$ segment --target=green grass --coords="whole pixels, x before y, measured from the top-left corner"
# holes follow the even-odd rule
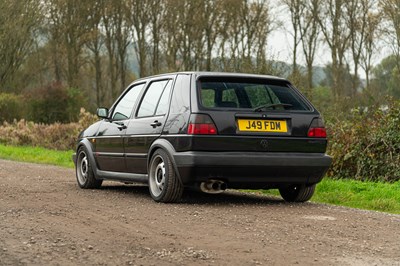
[[[64,167],[73,168],[72,155],[73,151],[59,151],[47,149],[39,147],[19,146],[11,146],[0,144],[0,158],[5,159],[25,162],[29,162],[55,165]]]
[[[311,200],[313,202],[324,203],[361,209],[379,211],[400,214],[400,181],[393,183],[371,182],[367,182],[345,179],[335,179],[325,178],[316,186],[316,191]],[[279,196],[279,190],[266,190],[262,193]]]
[[[316,193],[310,201],[324,203],[362,209],[372,210],[400,214],[400,181],[391,184],[389,183],[364,182],[344,179],[336,180],[325,178],[322,182],[317,185]],[[71,157],[73,151],[58,151],[35,147],[29,147],[9,146],[0,144],[0,158],[4,159],[28,162],[48,164],[71,168],[74,167]],[[279,195],[278,190],[266,190],[261,193],[273,195]]]
[[[371,182],[364,182],[353,180],[340,180],[324,179],[317,187],[316,193],[312,200],[314,201],[356,208],[380,211],[395,213],[400,214],[400,181],[393,183]]]

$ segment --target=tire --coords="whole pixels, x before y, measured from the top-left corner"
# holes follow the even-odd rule
[[[280,194],[285,201],[290,202],[305,202],[309,200],[313,195],[315,190],[316,184],[308,185],[303,184],[299,184],[297,185],[292,185],[288,187],[282,188],[279,189]]]
[[[94,172],[91,165],[90,161],[88,157],[88,152],[86,148],[82,146],[78,149],[76,167],[76,174],[77,182],[80,188],[87,189],[92,189],[101,187],[102,181],[95,178]]]
[[[165,203],[172,202],[177,202],[182,196],[184,188],[180,180],[176,174],[174,168],[173,164],[167,153],[161,149],[157,149],[154,153],[152,157],[150,162],[148,171],[149,175],[149,191],[152,198],[157,202],[161,202]]]

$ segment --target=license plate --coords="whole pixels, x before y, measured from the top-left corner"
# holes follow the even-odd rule
[[[261,132],[271,132],[284,133],[288,132],[287,128],[287,124],[286,120],[256,120],[242,119],[238,119],[238,125],[239,131]]]

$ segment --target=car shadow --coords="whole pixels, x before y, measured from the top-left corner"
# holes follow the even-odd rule
[[[193,191],[189,190],[184,192],[182,199],[180,203],[183,204],[201,204],[224,205],[229,205],[233,204],[242,205],[256,205],[260,204],[262,205],[266,204],[268,205],[277,204],[281,204],[285,202],[280,198],[267,195],[260,193],[256,191],[252,192],[243,192],[239,190],[228,190],[222,193],[218,194],[211,194],[205,193],[198,191]]]
[[[287,204],[284,200],[278,197],[263,194],[255,190],[254,192],[245,192],[238,190],[228,190],[219,194],[210,194],[195,190],[187,189],[184,192],[180,201],[173,204],[204,205],[230,205],[234,204],[245,205],[270,205]],[[131,194],[134,196],[152,201],[147,185],[139,184],[118,184],[108,183],[103,185],[100,189],[101,190],[124,194]]]

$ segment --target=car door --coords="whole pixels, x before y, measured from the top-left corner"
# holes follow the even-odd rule
[[[147,173],[147,154],[150,146],[155,139],[159,137],[163,129],[169,107],[170,96],[174,81],[174,76],[164,77],[161,79],[152,80],[148,85],[145,93],[142,98],[135,114],[135,118],[131,120],[126,131],[124,141],[126,158],[127,172],[141,174]]]
[[[124,92],[124,93],[113,106],[110,111],[109,119],[104,120],[100,126],[96,140],[96,149],[95,156],[99,169],[104,171],[121,172],[126,172],[126,167],[124,149],[123,136],[125,135],[126,129],[139,96],[146,83],[140,83],[132,86]]]

